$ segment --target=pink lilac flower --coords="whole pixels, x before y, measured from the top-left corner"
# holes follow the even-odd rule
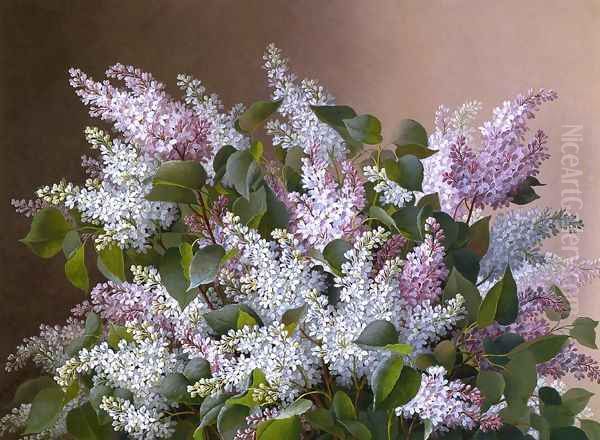
[[[386,262],[400,255],[404,247],[408,242],[408,241],[404,236],[400,235],[395,235],[390,237],[376,253],[373,265],[373,273],[378,273],[384,266]]]
[[[435,219],[428,218],[425,226],[427,235],[423,243],[416,247],[407,255],[405,264],[400,277],[400,292],[403,298],[411,305],[415,305],[427,300],[434,302],[439,298],[442,290],[442,284],[448,275],[448,271],[444,262],[445,250],[443,245],[444,235],[443,231]]]
[[[301,194],[296,192],[289,193],[289,200],[293,206],[291,223],[291,227],[298,237],[308,245],[321,249],[332,240],[346,236],[357,231],[361,223],[359,214],[365,203],[364,189],[361,178],[350,161],[341,161],[336,174],[329,167],[327,161],[318,154],[318,148],[311,149],[308,157],[303,159],[303,185],[305,192]]]
[[[165,92],[163,84],[155,80],[151,75],[133,67],[116,64],[107,70],[106,77],[124,81],[125,89],[113,86],[108,80],[97,82],[78,69],[70,69],[70,82],[84,103],[90,107],[90,115],[113,123],[115,129],[123,134],[127,142],[132,142],[142,147],[144,151],[152,156],[164,159],[174,159],[201,160],[210,157],[213,152],[207,140],[211,122],[198,116],[181,102],[175,101]]]
[[[539,129],[530,142],[526,142],[527,124],[542,103],[555,100],[557,96],[554,91],[543,89],[530,91],[502,104],[494,110],[494,117],[480,128],[481,144],[478,148],[473,145],[474,140],[469,130],[463,127],[449,129],[450,119],[447,111],[436,115],[436,135],[432,140],[441,144],[431,146],[440,148],[440,152],[431,158],[432,163],[443,162],[444,166],[437,170],[444,183],[436,183],[444,195],[444,208],[462,218],[472,211],[489,206],[496,208],[507,206],[513,198],[517,189],[527,177],[537,175],[542,162],[550,157],[546,148],[547,136]],[[479,107],[476,106],[466,114],[474,114]],[[449,198],[447,188],[452,188]],[[448,132],[448,136],[439,134]],[[465,122],[470,122],[470,115]]]

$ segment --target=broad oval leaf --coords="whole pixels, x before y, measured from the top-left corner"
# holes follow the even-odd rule
[[[590,318],[584,317],[579,317],[573,322],[572,327],[570,331],[570,336],[574,338],[582,345],[589,348],[596,349],[598,348],[596,341],[596,328],[599,322]]]
[[[600,440],[600,423],[592,420],[585,419],[580,420],[581,425],[581,429],[584,431],[588,438],[588,440]]]
[[[230,330],[234,330],[238,329],[239,318],[240,310],[251,316],[255,319],[257,323],[261,323],[260,319],[256,313],[247,306],[243,304],[230,304],[222,307],[220,309],[211,311],[203,315],[208,325],[219,335],[225,334]]]
[[[569,338],[567,335],[546,335],[523,343],[511,351],[508,355],[511,358],[525,351],[531,353],[534,357],[536,363],[544,363],[554,358],[562,349]]]
[[[470,322],[476,322],[480,306],[482,301],[481,296],[476,286],[472,282],[468,280],[454,267],[451,272],[446,282],[443,293],[443,299],[446,301],[459,295],[461,295],[464,299]]]
[[[495,371],[487,370],[483,370],[478,373],[476,384],[478,388],[486,398],[486,403],[487,405],[499,402],[503,395],[505,387],[505,381],[503,376]]]
[[[567,391],[562,397],[562,401],[565,406],[569,409],[572,414],[576,415],[582,412],[587,406],[591,398],[594,394],[582,388],[572,388]]]
[[[101,273],[109,280],[117,282],[122,282],[126,280],[125,273],[125,269],[123,251],[115,243],[104,248],[98,252],[97,266]]]
[[[61,251],[66,234],[72,229],[71,225],[67,222],[62,213],[57,208],[44,208],[34,215],[28,234],[20,241],[26,245],[37,255],[43,258],[49,258]]]
[[[359,345],[374,346],[380,347],[390,344],[394,344],[398,342],[398,332],[391,322],[383,320],[376,320],[367,325],[358,338],[353,342]]]
[[[302,429],[300,420],[298,416],[296,416],[283,419],[270,419],[260,422],[256,430],[256,440],[280,440],[284,439],[288,440],[300,440]]]
[[[43,431],[53,424],[58,418],[65,404],[65,393],[57,386],[51,386],[40,391],[33,400],[32,404],[26,424],[25,434],[39,433]]]
[[[344,256],[346,252],[352,249],[352,245],[346,241],[341,239],[335,239],[328,243],[323,250],[323,256],[329,264],[331,268],[335,270],[337,274],[341,274],[341,269],[342,265],[346,260],[345,256]]]
[[[282,100],[278,100],[276,101],[258,101],[254,103],[237,118],[235,125],[238,130],[244,133],[250,133],[256,129],[274,113],[275,113],[281,104]]]
[[[358,142],[369,144],[376,144],[381,143],[382,139],[381,130],[381,123],[377,118],[371,115],[366,114],[347,119],[343,119],[343,122],[351,137]]]
[[[519,307],[517,293],[517,288],[509,266],[507,268],[503,277],[492,287],[483,300],[479,309],[478,324],[480,328],[486,327],[496,321],[503,325],[508,325],[515,321],[518,314]]]
[[[179,187],[194,190],[200,190],[204,185],[207,177],[206,172],[201,164],[196,161],[171,160],[162,163],[153,178],[153,185],[158,187],[158,185]]]
[[[413,146],[428,147],[428,137],[425,128],[418,122],[411,119],[405,119],[400,121],[399,125],[394,135],[394,139],[393,143],[399,147]]]
[[[159,393],[171,402],[180,402],[185,400],[188,396],[187,388],[190,384],[187,378],[181,373],[173,373],[164,377],[159,387]]]
[[[422,185],[424,173],[423,165],[417,157],[410,155],[404,155],[397,160],[387,159],[383,163],[388,178],[397,183],[404,188],[411,191],[422,191]]]
[[[201,285],[212,283],[215,279],[218,273],[221,261],[221,260],[225,255],[225,251],[221,245],[209,245],[198,250],[193,256],[191,262],[189,271],[190,277],[190,283],[188,290],[193,289]]]
[[[74,251],[65,263],[65,274],[68,280],[76,287],[86,292],[89,290],[89,278],[87,268],[85,264],[85,250],[83,244]]]
[[[382,407],[387,409],[392,410],[407,403],[414,398],[420,389],[421,381],[421,374],[414,369],[408,366],[403,367],[401,374],[389,396],[382,403]]]
[[[224,440],[233,440],[235,437],[238,430],[243,429],[246,425],[246,418],[249,414],[249,408],[241,405],[226,405],[221,408],[217,418],[217,429]]]
[[[563,427],[552,429],[550,433],[550,440],[589,440],[585,432],[578,428],[573,426]]]
[[[357,420],[357,413],[353,403],[349,396],[345,392],[341,391],[337,391],[333,398],[332,407],[335,414],[338,419]]]
[[[197,291],[188,292],[188,283],[181,263],[182,257],[178,248],[169,248],[162,257],[159,266],[159,271],[161,278],[161,282],[167,291],[179,304],[183,310],[197,295]]]
[[[374,405],[375,409],[379,408],[384,400],[387,398],[394,388],[401,374],[404,364],[403,358],[399,356],[391,356],[380,363],[374,372],[371,382],[374,396]]]
[[[210,365],[208,361],[202,358],[194,358],[189,360],[184,369],[183,374],[190,383],[194,383],[203,378],[207,378],[211,376],[211,372]]]

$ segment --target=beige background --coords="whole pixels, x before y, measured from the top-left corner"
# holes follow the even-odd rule
[[[36,186],[79,174],[79,156],[87,149],[81,132],[88,119],[86,111],[67,85],[67,67],[77,66],[99,78],[105,67],[117,61],[142,67],[166,82],[174,93],[176,73],[187,72],[199,77],[229,105],[237,101],[249,102],[267,96],[259,60],[267,43],[273,40],[284,50],[298,74],[319,78],[341,102],[380,117],[388,134],[398,120],[410,116],[430,127],[437,104],[456,105],[475,98],[484,102],[487,115],[498,102],[530,87],[549,87],[559,91],[560,101],[545,106],[535,125],[545,128],[550,136],[554,160],[544,168],[543,180],[550,185],[540,190],[548,205],[558,207],[561,202],[561,136],[566,130],[563,125],[583,125],[583,139],[579,155],[583,174],[579,179],[584,207],[581,213],[588,225],[578,249],[583,256],[600,255],[600,165],[598,117],[600,113],[600,0],[474,1],[375,0],[283,1],[232,0],[110,1],[5,0],[1,1],[0,89],[1,125],[0,130],[2,199],[0,341],[0,358],[4,359],[22,337],[33,334],[40,322],[58,323],[67,316],[69,307],[83,298],[64,280],[60,258],[48,261],[39,260],[15,241],[26,233],[27,225],[7,206],[9,197],[27,197]],[[599,283],[581,293],[579,305],[582,314],[600,317]],[[0,402],[8,401],[21,374],[0,374]],[[595,405],[600,410],[600,396]]]

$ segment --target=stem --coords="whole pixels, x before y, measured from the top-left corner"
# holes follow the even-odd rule
[[[207,212],[207,209],[201,191],[195,191],[196,196],[198,200],[198,204],[200,205],[201,209],[201,215],[203,219],[213,244],[217,244],[216,240],[213,233],[209,220]]]
[[[467,225],[469,224],[473,213],[475,204],[477,197],[477,195],[475,195],[472,200],[471,205],[469,208],[468,216],[466,221]]]
[[[205,289],[202,288],[202,286],[199,286],[198,289],[203,297],[204,301],[205,301],[209,308],[209,309],[214,310],[214,306],[210,300],[207,293]]]

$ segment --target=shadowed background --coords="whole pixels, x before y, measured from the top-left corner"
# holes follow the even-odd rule
[[[106,67],[116,62],[136,65],[164,81],[175,95],[176,73],[189,73],[201,79],[210,91],[220,94],[227,106],[239,101],[247,103],[268,97],[260,59],[267,43],[274,41],[291,59],[291,66],[299,75],[317,78],[336,96],[339,103],[352,105],[359,113],[373,113],[380,118],[388,136],[401,118],[412,117],[431,129],[435,109],[440,103],[456,106],[469,99],[482,100],[486,118],[496,104],[534,86],[557,89],[561,100],[544,106],[533,126],[547,130],[554,159],[546,164],[541,179],[549,185],[539,191],[546,205],[558,208],[568,195],[560,191],[579,185],[583,209],[577,211],[586,221],[586,229],[576,247],[583,257],[600,256],[600,165],[598,116],[600,112],[600,0],[552,0],[487,2],[467,1],[378,0],[280,1],[236,0],[107,1],[7,0],[1,1],[0,84],[0,120],[2,233],[0,237],[0,360],[4,360],[23,337],[35,334],[40,323],[60,323],[67,317],[70,307],[83,299],[82,294],[65,281],[61,256],[48,261],[36,257],[16,241],[27,233],[29,222],[16,215],[8,204],[10,198],[30,197],[35,188],[67,177],[77,182],[81,177],[79,158],[87,149],[81,130],[90,123],[87,111],[67,84],[67,68],[75,65],[100,80]],[[568,131],[566,125],[582,125],[577,164],[571,158],[561,164],[561,136]],[[575,311],[600,319],[599,283],[582,290]],[[0,371],[0,411],[27,372],[7,374]],[[583,171],[572,183],[561,179],[565,165]],[[557,239],[552,245],[559,250],[562,244]],[[600,396],[595,402],[596,413],[600,408]]]

